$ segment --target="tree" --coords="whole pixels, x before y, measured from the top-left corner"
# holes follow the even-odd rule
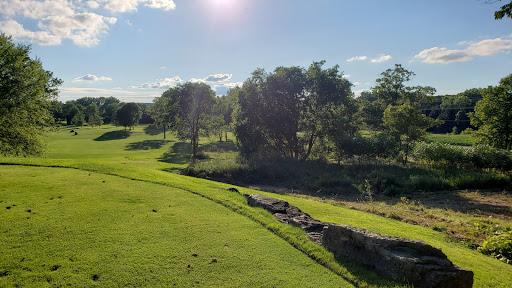
[[[171,93],[176,97],[171,97],[171,107],[177,108],[177,111],[175,121],[175,129],[179,138],[184,140],[188,138],[191,142],[192,150],[192,159],[195,161],[197,154],[199,139],[200,136],[209,136],[211,129],[211,110],[215,102],[215,95],[210,86],[203,83],[186,83],[170,89],[176,89],[178,93]]]
[[[85,119],[85,115],[82,111],[77,109],[78,110],[73,117],[71,121],[71,124],[77,126],[83,126],[84,123],[86,123]]]
[[[376,79],[377,86],[372,88],[372,95],[378,99],[370,104],[371,105],[366,104],[361,111],[362,119],[369,127],[377,128],[381,127],[382,123],[378,121],[380,115],[382,115],[389,105],[394,106],[401,105],[407,103],[414,105],[419,102],[426,101],[429,95],[433,95],[436,90],[429,86],[406,86],[406,82],[410,81],[415,75],[415,73],[407,70],[400,65],[402,64],[395,64],[395,68],[384,71],[381,78]]]
[[[117,110],[116,115],[116,122],[120,125],[125,127],[125,130],[128,126],[131,130],[134,126],[138,125],[139,120],[140,120],[142,115],[141,114],[140,106],[138,104],[131,102],[133,103],[128,103],[124,104]]]
[[[252,73],[252,77],[245,82],[238,95],[239,101],[234,113],[235,117],[235,133],[242,155],[247,158],[260,157],[266,157],[278,155],[299,160],[307,160],[317,139],[326,136],[329,132],[327,123],[332,123],[338,112],[350,113],[358,110],[349,108],[355,106],[350,89],[351,83],[343,77],[337,66],[327,69],[321,69],[325,61],[315,62],[306,70],[300,67],[277,67],[273,73],[267,73],[261,69],[257,69]]]
[[[2,33],[0,37],[0,154],[24,156],[40,154],[44,149],[44,143],[41,135],[45,128],[53,123],[53,118],[50,112],[51,100],[55,99],[58,93],[57,87],[62,84],[62,80],[53,77],[53,72],[44,70],[40,59],[30,59],[30,47],[12,42],[11,38]]]
[[[512,149],[512,73],[506,77],[500,80],[499,85],[495,87],[491,86],[484,90],[483,95],[483,99],[476,104],[474,113],[469,114],[472,125],[478,127],[478,131],[474,131],[478,143],[485,143],[497,148]]]
[[[512,0],[511,2],[500,7],[500,10],[496,11],[494,15],[495,15],[495,20],[497,20],[501,19],[505,16],[511,18],[512,18]],[[500,1],[502,0],[498,0]]]
[[[421,138],[425,134],[427,129],[439,123],[439,120],[435,120],[422,114],[418,108],[408,103],[398,106],[389,105],[385,110],[383,120],[386,133],[394,138],[401,143],[401,149],[404,153],[404,165],[406,165],[410,148],[410,143]]]
[[[93,127],[95,126],[99,126],[103,124],[103,120],[99,113],[99,109],[97,105],[93,103],[86,107],[85,112],[85,120],[89,125]]]
[[[163,139],[166,139],[166,129],[171,122],[174,115],[171,112],[170,101],[170,97],[166,94],[171,93],[176,91],[169,89],[161,97],[157,97],[153,99],[154,104],[149,108],[149,113],[154,120],[155,127],[159,128],[163,128]]]

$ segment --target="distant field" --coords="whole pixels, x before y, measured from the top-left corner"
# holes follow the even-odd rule
[[[0,166],[0,286],[122,286],[220,286],[327,287],[350,286],[396,287],[392,283],[349,263],[337,262],[330,253],[308,241],[304,232],[278,222],[266,211],[248,206],[244,198],[225,189],[230,185],[164,172],[185,168],[190,161],[183,152],[185,145],[173,138],[161,145],[162,135],[139,126],[133,134],[122,134],[123,128],[110,127],[80,128],[77,136],[71,136],[68,128],[48,134],[50,150],[46,158],[0,158],[0,163],[54,167],[67,167],[76,169]],[[443,250],[454,263],[475,272],[475,287],[512,287],[512,267],[447,239],[442,233],[372,214],[316,201],[257,191],[237,187],[243,193],[262,193],[288,201],[320,220],[359,227],[384,234],[423,240]],[[210,148],[229,150],[231,143],[217,145],[214,140]]]
[[[426,136],[426,141],[429,142],[445,143],[447,144],[463,146],[472,146],[473,144],[471,137],[471,135],[465,134],[453,135],[455,134],[438,134],[428,133]]]

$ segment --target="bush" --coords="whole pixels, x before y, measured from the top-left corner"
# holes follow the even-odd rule
[[[499,260],[512,265],[512,231],[496,236],[494,236],[485,241],[481,247],[478,247],[478,251],[484,254],[490,255],[494,257]]]
[[[504,171],[512,170],[512,153],[506,150],[494,148],[486,145],[480,145],[470,149],[466,149],[462,147],[441,143],[429,143],[421,142],[416,145],[413,151],[413,157],[417,160],[434,166],[473,167],[479,169],[498,169]]]
[[[485,169],[490,169],[494,168],[504,171],[512,170],[512,153],[509,151],[492,147],[487,145],[478,145],[470,152],[471,161],[476,168]]]
[[[460,167],[469,164],[467,150],[461,147],[447,144],[443,143],[430,143],[420,142],[414,147],[412,155],[415,159],[431,165],[442,166],[451,166]]]
[[[365,180],[366,190],[372,194],[376,195],[381,194],[388,196],[394,196],[398,195],[401,191],[399,182],[394,175],[390,173],[383,170],[375,170],[368,174]]]

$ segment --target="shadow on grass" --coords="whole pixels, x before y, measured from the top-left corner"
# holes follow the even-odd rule
[[[130,143],[126,146],[125,150],[131,150],[129,151],[140,150],[160,149],[162,146],[169,142],[172,142],[169,140],[145,140],[143,141]]]
[[[201,145],[199,149],[204,152],[237,152],[238,150],[234,142],[230,140],[226,142],[214,142],[207,144]]]
[[[107,132],[100,136],[94,139],[94,141],[105,141],[116,140],[125,139],[129,137],[130,136],[130,132],[125,130],[119,130],[115,131]]]
[[[144,130],[145,134],[153,136],[158,135],[164,132],[162,131],[164,130],[156,128],[152,125],[150,125],[144,128]]]
[[[159,159],[158,157],[158,161],[167,163],[178,164],[186,164],[190,162],[191,160],[191,156],[192,148],[190,143],[184,142],[177,142],[171,147],[169,151],[164,153]]]

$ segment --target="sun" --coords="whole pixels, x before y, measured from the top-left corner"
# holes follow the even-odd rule
[[[218,5],[228,5],[233,1],[231,0],[214,0],[214,2]]]

